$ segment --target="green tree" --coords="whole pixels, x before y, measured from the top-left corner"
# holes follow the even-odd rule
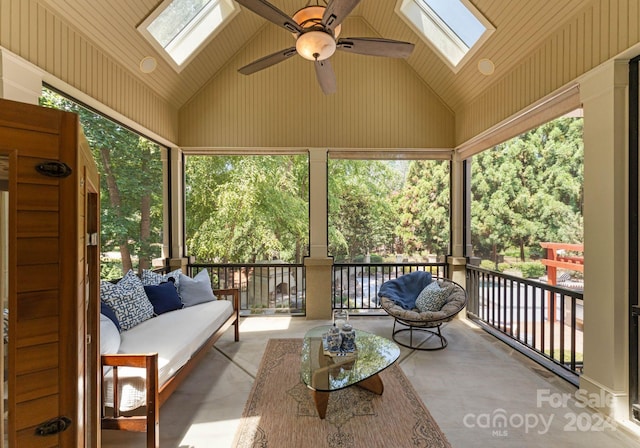
[[[384,161],[354,160],[329,160],[328,187],[329,213],[328,221],[329,229],[329,252],[338,260],[352,260],[358,255],[365,255],[375,250],[393,247],[394,241],[395,219],[393,201],[402,179],[397,170],[392,169],[389,163]]]
[[[449,161],[424,161],[411,161],[406,182],[398,198],[396,205],[398,211],[399,221],[396,230],[399,238],[398,251],[410,254],[422,251],[439,254],[447,254],[449,249],[449,205],[450,201],[449,184]]]
[[[477,255],[486,256],[497,262],[497,254],[509,247],[518,247],[522,262],[525,258],[525,249],[530,248],[532,252],[539,253],[539,241],[578,242],[582,240],[583,167],[582,119],[562,118],[548,123],[474,157],[472,167],[472,230],[474,246]]]
[[[277,257],[288,262],[301,263],[308,243],[308,169],[307,156],[188,156],[185,168],[186,186],[187,242],[189,254],[194,255],[199,262],[250,262]]]
[[[161,147],[102,115],[88,109],[48,89],[44,89],[39,103],[44,106],[69,111],[78,114],[84,132],[99,170],[101,179],[101,251],[106,252],[114,250],[119,251],[122,264],[122,274],[134,267],[134,256],[138,261],[137,266],[139,270],[150,267],[152,259],[159,256],[162,240],[162,174]]]

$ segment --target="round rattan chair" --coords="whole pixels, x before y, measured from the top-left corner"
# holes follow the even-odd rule
[[[418,350],[440,350],[445,348],[448,342],[441,332],[441,325],[452,320],[467,304],[467,294],[463,287],[457,283],[448,279],[434,278],[433,281],[438,281],[440,288],[450,288],[450,292],[443,307],[438,311],[421,312],[416,308],[409,310],[403,308],[390,299],[384,296],[380,298],[382,307],[388,314],[394,318],[392,337],[395,342],[405,347]],[[414,344],[414,331],[429,333],[424,337],[418,337]],[[409,332],[408,342],[405,337],[398,338],[397,336]],[[436,345],[429,341],[432,337],[436,337]],[[403,326],[396,329],[397,324]]]

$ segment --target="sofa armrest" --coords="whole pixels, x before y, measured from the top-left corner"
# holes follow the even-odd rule
[[[124,429],[132,431],[146,431],[148,440],[156,442],[158,438],[159,416],[158,353],[149,354],[109,354],[101,355],[101,367],[112,367],[113,393],[113,416],[105,416],[104,391],[101,395],[102,424],[104,429]],[[133,367],[145,369],[146,409],[146,418],[131,418],[121,419],[118,392],[118,367]]]
[[[232,301],[235,319],[234,326],[234,338],[236,342],[239,341],[239,320],[240,302],[239,304],[240,297],[239,288],[229,288],[227,289],[214,289],[213,291],[216,297],[223,298],[226,300],[230,297]]]

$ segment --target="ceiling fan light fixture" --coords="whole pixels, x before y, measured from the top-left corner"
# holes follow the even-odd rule
[[[328,58],[333,55],[336,50],[336,41],[331,35],[323,31],[309,31],[300,35],[296,42],[296,49],[299,54],[306,59],[314,61],[316,60],[320,61]]]

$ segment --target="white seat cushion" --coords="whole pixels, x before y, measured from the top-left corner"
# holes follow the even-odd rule
[[[121,333],[121,341],[119,353],[132,354],[143,354],[158,353],[158,380],[160,387],[169,379],[190,359],[193,354],[233,313],[232,302],[225,300],[217,300],[162,314]],[[145,404],[144,370],[136,368],[119,368],[120,406],[120,411],[130,411]],[[111,372],[105,376],[106,390],[105,405],[112,407],[112,386]]]

